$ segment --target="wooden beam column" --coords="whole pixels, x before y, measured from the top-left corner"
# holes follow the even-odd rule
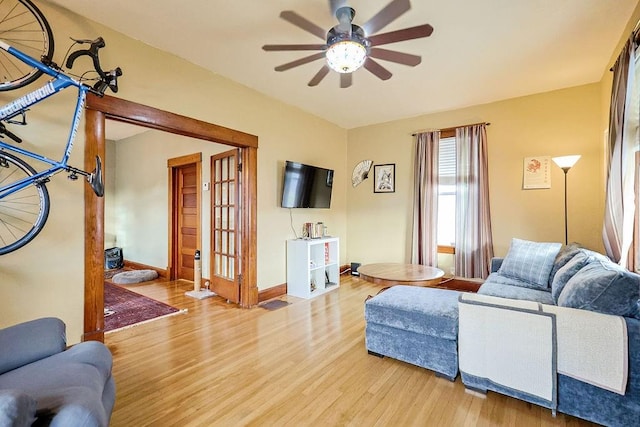
[[[84,188],[85,210],[84,223],[85,231],[84,254],[84,277],[85,281],[84,296],[85,300],[84,309],[84,330],[83,341],[94,340],[104,342],[104,197],[97,197],[90,185],[86,184]],[[103,178],[105,170],[105,114],[96,110],[85,110],[85,136],[84,167],[86,171],[94,170],[96,163],[95,157],[99,156],[103,163]]]
[[[244,308],[249,308],[258,304],[257,270],[255,267],[257,263],[257,147],[247,147],[242,150],[242,185],[246,186],[242,194],[242,209],[246,211],[242,217],[243,225],[242,223],[241,236],[242,240],[241,259],[244,275],[240,289],[240,305]]]

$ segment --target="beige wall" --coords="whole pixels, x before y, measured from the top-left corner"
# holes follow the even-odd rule
[[[325,221],[331,234],[341,238],[341,262],[409,261],[414,131],[431,128],[440,128],[484,121],[493,123],[488,129],[491,197],[496,255],[505,255],[511,237],[558,241],[563,239],[563,202],[562,171],[553,167],[551,190],[522,190],[522,158],[527,156],[577,154],[584,156],[569,174],[570,238],[600,251],[604,193],[603,134],[607,117],[610,78],[605,69],[600,83],[361,128],[348,131],[285,104],[274,101],[247,88],[77,16],[43,1],[39,5],[53,26],[58,47],[56,59],[60,63],[69,37],[93,38],[101,34],[108,43],[103,55],[105,67],[119,65],[124,69],[120,97],[257,135],[260,143],[258,158],[258,285],[261,290],[286,282],[285,240],[294,237],[289,218],[298,234],[303,222]],[[25,248],[0,258],[0,327],[42,316],[58,316],[67,323],[69,343],[79,342],[83,328],[83,184],[56,177],[48,184],[52,199],[52,212],[45,230]],[[336,169],[331,210],[286,210],[278,207],[284,159]],[[24,146],[56,158],[67,133],[74,98],[71,93],[51,99],[43,108],[30,111],[30,126],[16,130],[25,140]],[[349,178],[354,164],[363,159],[396,164],[396,193],[373,194],[371,179],[352,189]],[[71,164],[82,165],[84,144],[78,140]],[[17,93],[1,93],[0,102],[12,99]],[[640,14],[637,9],[630,23],[631,28]]]
[[[122,247],[125,259],[163,269],[168,267],[168,183],[167,160],[173,158],[195,153],[202,153],[202,183],[210,181],[210,156],[231,149],[231,147],[153,130],[149,130],[135,136],[118,141],[114,145],[114,156],[110,158],[108,150],[106,164],[116,163],[113,195],[110,199],[110,188],[106,188],[106,213],[113,212],[112,222],[105,221],[105,234],[116,238],[117,246]],[[266,255],[257,261],[264,263],[258,269],[260,290],[286,282],[283,271],[270,264],[282,251],[284,239],[295,237],[290,225],[291,215],[296,232],[300,236],[302,223],[313,220],[331,223],[331,218],[335,216],[341,204],[344,216],[344,174],[341,170],[340,183],[333,192],[332,209],[293,210],[290,215],[289,211],[278,207],[280,200],[284,158],[266,162],[272,175],[270,183],[259,181],[260,196],[269,193],[274,197],[263,201],[259,196],[259,238],[262,231],[273,239],[270,243],[280,247],[276,249],[259,245]],[[210,191],[202,191],[201,219],[202,235],[202,267],[204,277],[210,277]],[[273,229],[268,225],[261,227],[262,216],[270,213],[280,220],[285,216],[284,228]],[[345,162],[343,158],[325,160],[326,167],[340,169]],[[307,153],[301,153],[294,158],[303,158],[309,163],[318,164],[320,157]],[[345,225],[343,218],[333,222],[339,238]],[[269,150],[259,148],[259,165],[264,163],[261,156]],[[282,152],[291,152],[292,148],[284,148]],[[274,267],[269,271],[267,267]]]
[[[116,161],[108,161],[104,166],[104,189],[105,193],[104,218],[104,242],[105,248],[116,246],[116,216],[115,212],[116,168]],[[106,140],[105,149],[106,155],[106,159],[115,159],[116,155],[116,141]]]
[[[112,234],[116,236],[117,246],[123,248],[125,259],[162,269],[168,268],[168,226],[169,222],[168,209],[168,175],[167,160],[173,158],[196,153],[202,153],[202,183],[210,181],[210,156],[228,150],[228,146],[176,135],[154,130],[148,131],[115,143],[115,157],[105,159],[107,164],[115,163],[115,187],[112,200],[107,196],[106,207],[113,205],[114,216],[113,229],[108,229],[105,222],[105,234]],[[210,253],[210,209],[211,191],[201,191],[202,199],[201,207],[202,247],[201,246],[203,275],[208,278]]]
[[[564,241],[564,188],[562,171],[554,166],[551,174],[552,188],[543,190],[522,190],[523,157],[581,154],[582,158],[568,174],[569,210],[569,239],[597,250],[603,249],[600,236],[603,207],[602,127],[600,109],[600,84],[578,87],[381,124],[349,131],[348,164],[350,169],[362,159],[371,159],[375,164],[396,163],[396,192],[389,194],[373,193],[371,178],[356,188],[348,188],[349,203],[347,220],[349,225],[347,255],[349,262],[409,262],[412,225],[413,168],[415,139],[411,134],[419,130],[445,128],[480,122],[490,122],[488,129],[490,197],[495,255],[505,255],[512,237],[541,241]]]
[[[349,171],[360,160],[367,158],[378,164],[396,163],[396,194],[373,194],[370,179],[359,187],[346,189],[349,200],[347,220],[349,225],[347,261],[367,263],[383,261],[406,262],[410,261],[411,201],[414,139],[410,135],[419,130],[443,128],[486,121],[492,123],[488,128],[491,208],[495,254],[505,256],[512,236],[535,240],[564,241],[563,193],[563,172],[554,166],[552,170],[552,188],[548,190],[521,190],[523,158],[528,156],[578,154],[583,156],[568,175],[569,210],[569,240],[579,242],[598,251],[603,251],[601,234],[604,206],[606,176],[604,140],[607,133],[612,76],[609,69],[614,63],[629,35],[640,19],[639,2],[612,53],[610,63],[602,70],[603,76],[600,82],[578,87],[376,125],[349,131],[348,162]],[[445,255],[441,259],[448,273],[450,262]]]
[[[342,253],[346,253],[346,187],[348,171],[346,165],[346,131],[323,120],[271,99],[240,85],[47,3],[40,6],[52,25],[58,47],[55,59],[60,63],[68,45],[69,36],[92,38],[102,35],[106,41],[103,58],[105,68],[120,65],[125,73],[120,82],[120,97],[253,134],[259,136],[258,165],[258,286],[260,290],[286,282],[286,240],[295,237],[290,225],[289,211],[278,206],[284,160],[293,160],[336,169],[331,210],[296,210],[292,212],[295,230],[299,230],[304,221],[324,221],[332,234],[342,238]],[[83,329],[83,299],[84,281],[83,258],[83,182],[68,182],[62,175],[54,178],[48,186],[52,200],[51,214],[44,231],[31,243],[22,249],[0,258],[0,327],[43,316],[58,316],[67,323],[69,343],[79,342]],[[33,110],[29,116],[29,126],[15,130],[26,139],[25,146],[55,157],[60,148],[56,141],[65,141],[74,100],[73,93],[49,100],[40,111]],[[82,166],[84,145],[81,140],[76,143],[71,165]],[[1,93],[0,101],[9,101],[16,93]],[[161,202],[161,211],[166,212],[166,199]],[[138,167],[147,167],[141,158]]]

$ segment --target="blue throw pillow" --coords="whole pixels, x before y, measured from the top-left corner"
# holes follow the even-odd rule
[[[590,261],[590,257],[583,251],[579,251],[563,266],[556,272],[552,279],[551,289],[552,297],[556,304],[557,304],[560,295],[569,280]]]
[[[509,277],[517,279],[521,281],[523,287],[545,290],[549,287],[549,277],[554,264],[554,261],[562,245],[559,243],[548,243],[534,242],[513,238],[510,248],[499,270],[499,274]]]
[[[567,307],[590,310],[608,314],[631,317],[638,316],[638,300],[640,296],[640,276],[622,268],[613,262],[591,257],[590,262],[572,276],[567,282],[558,299],[558,305]]]
[[[580,244],[574,242],[567,245],[562,246],[555,259],[553,267],[550,274],[550,282],[552,282],[558,270],[564,266],[567,263],[577,254],[582,250]]]

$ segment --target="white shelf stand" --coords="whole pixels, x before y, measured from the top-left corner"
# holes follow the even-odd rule
[[[293,239],[287,241],[287,294],[294,296],[309,299],[338,288],[340,275],[339,268],[339,238],[330,238],[306,239]]]

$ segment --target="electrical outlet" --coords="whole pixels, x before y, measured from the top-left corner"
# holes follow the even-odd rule
[[[203,191],[209,191],[210,189],[210,182],[204,182],[203,185]]]

